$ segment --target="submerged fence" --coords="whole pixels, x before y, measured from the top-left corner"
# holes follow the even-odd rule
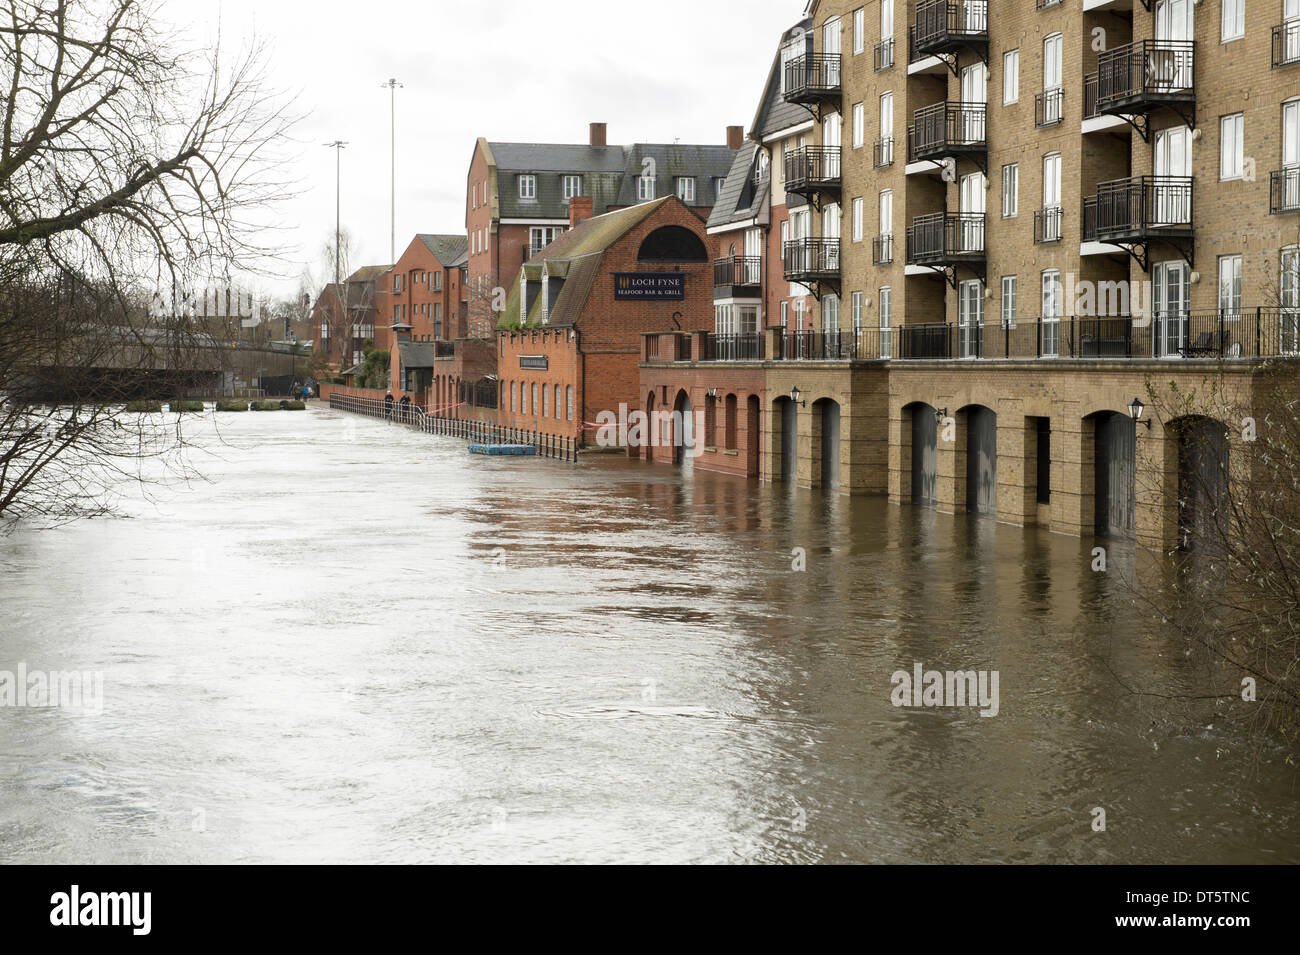
[[[497,445],[520,445],[534,447],[536,456],[569,462],[577,462],[577,444],[575,438],[552,435],[537,431],[502,426],[482,421],[452,418],[427,413],[425,409],[413,404],[346,395],[332,394],[330,398],[330,408],[407,425],[425,433],[463,439],[472,444]]]

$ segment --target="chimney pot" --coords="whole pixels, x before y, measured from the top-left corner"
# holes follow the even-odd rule
[[[728,126],[726,132],[726,142],[728,147],[732,150],[738,150],[743,146],[744,138],[744,126]]]
[[[607,144],[607,128],[605,123],[590,123],[590,146],[598,148],[604,148]]]

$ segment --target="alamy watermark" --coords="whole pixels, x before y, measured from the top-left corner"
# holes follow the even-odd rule
[[[104,690],[104,676],[102,672],[60,671],[29,670],[25,662],[19,663],[16,671],[0,670],[0,708],[54,708],[76,710],[97,715],[103,712]]]
[[[924,670],[922,662],[915,662],[912,673],[902,670],[896,671],[890,679],[894,687],[891,693],[891,701],[894,707],[925,708],[938,708],[979,707],[981,717],[994,718],[1000,710],[1000,671],[948,671]]]
[[[638,410],[629,411],[627,403],[621,403],[617,412],[601,410],[596,417],[596,445],[603,448],[624,447],[681,447],[689,458],[697,457],[705,450],[701,438],[705,432],[704,412],[659,411],[645,412]]]

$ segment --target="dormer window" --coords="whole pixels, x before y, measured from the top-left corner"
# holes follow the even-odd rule
[[[519,199],[531,200],[536,199],[537,194],[536,187],[536,175],[521,175],[519,178]]]
[[[579,175],[564,175],[562,184],[564,201],[567,201],[582,194],[582,177]]]
[[[656,179],[652,176],[641,175],[637,181],[637,196],[639,201],[647,201],[655,198],[656,184]]]
[[[691,203],[695,201],[695,191],[696,181],[694,177],[679,177],[676,182],[676,194],[678,198],[687,203]]]

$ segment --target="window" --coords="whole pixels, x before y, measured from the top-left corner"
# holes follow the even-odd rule
[[[779,309],[779,320],[780,326],[783,330],[788,328],[789,304],[787,301],[781,301]]]
[[[853,51],[855,55],[864,53],[865,47],[865,8],[859,8],[853,12]]]
[[[1041,277],[1041,289],[1042,309],[1040,353],[1042,357],[1057,357],[1059,353],[1060,331],[1059,326],[1062,307],[1062,290],[1059,270],[1045,270]]]
[[[582,177],[579,175],[565,175],[563,178],[563,197],[565,201],[581,195],[582,191]]]
[[[894,35],[894,4],[893,0],[881,0],[880,9],[881,22],[880,24],[881,30],[880,30],[882,41],[892,39]]]
[[[517,382],[511,380],[510,387],[510,409],[511,413],[515,413],[517,410]]]
[[[1220,180],[1242,179],[1244,162],[1244,114],[1239,113],[1221,117],[1220,127],[1221,131],[1220,150]]]
[[[839,300],[836,294],[826,294],[822,300],[822,334],[831,334],[839,331]]]
[[[541,417],[549,417],[549,402],[550,390],[547,386],[543,385],[541,390],[542,396]]]
[[[1241,254],[1219,256],[1219,287],[1218,296],[1220,313],[1234,318],[1240,313],[1241,305],[1242,260]]]
[[[858,103],[853,105],[852,110],[853,134],[853,148],[860,148],[864,145],[865,137],[865,109],[863,103]]]
[[[893,127],[893,95],[891,90],[880,95],[880,135],[882,139],[892,139]]]
[[[536,175],[521,175],[519,178],[519,198],[524,199],[536,199]]]
[[[1002,217],[1007,218],[1018,216],[1018,164],[1003,165],[1002,174]]]
[[[650,200],[655,198],[656,182],[654,177],[644,175],[638,178],[637,185],[637,193],[639,201],[643,201]]]
[[[433,291],[440,291],[442,286],[442,276],[441,272],[432,272],[433,286]]]
[[[881,287],[879,291],[880,337],[880,358],[890,358],[892,354],[892,287]]]
[[[984,303],[983,284],[979,279],[961,282],[958,291],[958,311],[960,334],[959,340],[960,358],[982,358],[983,312]]]
[[[1018,287],[1018,276],[1003,276],[1001,286],[1002,290],[1001,307],[1001,317],[1002,327],[1008,329],[1014,329],[1016,325],[1017,297]]]
[[[863,238],[863,198],[854,198],[852,201],[852,242],[861,242]]]
[[[879,197],[879,234],[882,239],[882,246],[888,246],[890,253],[889,258],[881,257],[882,262],[892,261],[892,232],[893,210],[893,195],[892,190],[882,190]]]
[[[1019,94],[1019,49],[1004,53],[1003,62],[1003,105],[1010,105],[1018,102]]]
[[[561,400],[561,385],[554,385],[554,415],[557,420],[562,419],[563,415]]]
[[[538,413],[538,387],[536,383],[532,383],[532,412],[535,417]]]
[[[862,331],[863,321],[863,293],[859,291],[854,291],[851,296],[851,315],[852,327],[855,338],[860,337]]]
[[[574,420],[574,399],[572,386],[566,386],[565,390],[566,394],[567,412],[567,420],[572,421]]]
[[[1052,153],[1043,158],[1042,191],[1043,210],[1040,237],[1043,242],[1059,241],[1061,237],[1061,178],[1062,158],[1059,153]]]
[[[737,446],[737,413],[738,399],[734,393],[726,396],[724,405],[725,445],[726,450],[735,450]]]
[[[683,201],[689,203],[694,202],[695,198],[695,189],[696,181],[694,177],[679,177],[676,181],[676,196]]]
[[[1245,0],[1222,0],[1222,23],[1221,38],[1222,42],[1243,38],[1245,34]]]

